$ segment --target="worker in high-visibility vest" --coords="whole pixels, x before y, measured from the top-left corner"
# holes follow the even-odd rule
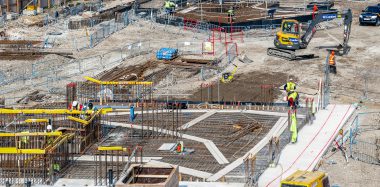
[[[166,0],[164,4],[165,12],[168,14],[173,14],[173,12],[176,6],[177,5],[169,0]]]
[[[228,17],[231,23],[232,22],[234,21],[235,11],[234,13],[234,9],[235,8],[231,7],[230,8],[227,12]]]
[[[183,147],[183,142],[181,141],[177,143],[176,150],[177,153],[182,153],[184,148]]]
[[[22,149],[26,149],[29,142],[29,136],[21,136],[20,140],[21,139],[19,147]],[[26,134],[30,133],[28,132],[30,131],[24,131],[20,133]]]
[[[299,96],[298,92],[294,91],[289,93],[287,98],[288,102],[288,106],[292,108],[292,109],[296,109],[298,105]]]
[[[56,164],[53,164],[53,170],[56,174],[57,173],[60,171],[60,165],[58,163],[54,163]]]
[[[290,132],[292,133],[291,137],[291,141],[292,143],[296,143],[297,141],[297,135],[298,137],[297,130],[297,121],[296,114],[294,111],[291,115],[291,121]]]
[[[47,138],[47,144],[49,145],[53,143],[54,141],[54,137],[49,135]],[[52,126],[50,123],[48,126],[47,124],[46,132],[49,133],[53,132],[52,127]]]
[[[290,78],[288,82],[284,85],[284,89],[287,93],[295,91],[296,87],[296,85],[293,81],[293,78]]]
[[[329,58],[329,69],[330,73],[334,73],[335,74],[337,73],[336,66],[335,55],[335,51],[331,51]]]

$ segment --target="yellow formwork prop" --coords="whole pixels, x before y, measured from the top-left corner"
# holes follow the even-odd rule
[[[72,120],[83,124],[83,126],[85,126],[91,123],[94,118],[101,113],[103,113],[103,109],[98,110],[93,116],[92,114],[92,117],[88,120],[87,121],[82,119],[71,116],[68,117],[69,120]]]
[[[47,123],[50,121],[47,119],[27,119],[26,118],[25,123]]]
[[[69,115],[68,119],[73,121],[81,123],[85,125],[88,125],[90,123],[88,121],[78,118],[70,116]]]
[[[78,115],[83,113],[83,111],[77,110],[58,109],[0,109],[0,114],[63,114]],[[108,112],[112,112],[112,108],[107,108],[106,110],[102,110],[102,114],[106,114]],[[85,112],[86,114],[90,114],[94,111],[92,110],[86,110]]]
[[[153,83],[154,82],[142,81],[143,82],[139,81],[102,81],[86,76],[84,78],[89,81],[92,82],[103,85],[152,85]]]
[[[33,132],[29,133],[25,132],[21,133],[0,133],[0,137],[7,137],[24,136],[58,136],[62,135],[62,132],[58,131],[54,131],[56,132]]]
[[[127,149],[128,148],[124,148],[120,146],[99,146],[98,149],[100,151],[126,151]]]
[[[44,154],[47,152],[43,149],[18,149],[15,147],[0,147],[0,154]]]

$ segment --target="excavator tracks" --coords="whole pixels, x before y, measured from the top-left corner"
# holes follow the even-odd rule
[[[267,55],[269,56],[273,56],[281,58],[288,60],[296,60],[296,56],[295,51],[281,49],[275,48],[268,48],[267,51]]]

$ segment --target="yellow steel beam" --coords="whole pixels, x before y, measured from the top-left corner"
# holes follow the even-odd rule
[[[17,152],[17,148],[15,147],[0,147],[0,153],[3,154],[16,154]]]
[[[68,139],[70,139],[74,137],[74,135],[72,132],[71,134],[67,134],[62,136],[61,137],[58,141],[54,141],[53,146],[49,148],[49,152],[52,152],[57,149],[57,147],[61,145],[66,141],[68,141]],[[47,150],[46,148],[45,150]]]
[[[89,81],[92,82],[99,84],[102,84],[102,81],[95,79],[91,77],[85,76],[84,78]]]
[[[120,146],[99,146],[98,149],[100,151],[126,151],[126,148],[124,148]]]
[[[59,109],[0,109],[0,114],[70,114],[75,115],[82,114],[83,112],[79,110],[75,110]],[[112,109],[102,110],[102,114],[113,111],[112,110]],[[88,114],[90,114],[94,111],[92,110],[87,110],[86,113]]]
[[[25,123],[47,123],[50,121],[47,119],[27,119],[26,118]]]
[[[95,117],[96,116],[100,114],[100,112],[101,114],[103,110],[101,109],[96,112],[98,113],[96,113],[93,115],[92,115],[91,119],[88,120],[88,124],[84,124],[84,126],[85,126],[92,122],[92,121]]]
[[[88,120],[87,121],[82,119],[70,116],[69,115],[68,119],[71,120],[84,124],[82,125],[85,126],[91,123],[94,118],[101,113],[103,113],[103,109],[98,110],[94,115],[93,113],[92,117]]]
[[[41,149],[18,149],[18,152],[21,154],[44,154],[46,153],[45,150]]]
[[[41,149],[18,149],[15,147],[0,147],[0,154],[44,154],[46,153],[45,150]]]
[[[62,135],[62,132],[58,131],[54,131],[56,132],[32,132],[28,133],[30,132],[14,133],[0,133],[0,137],[6,137],[23,136],[58,136]]]
[[[74,121],[87,125],[89,124],[89,122],[85,120],[78,118],[70,116],[68,116],[68,119]]]
[[[95,79],[91,77],[85,76],[84,78],[89,81],[92,82],[103,85],[152,85],[153,83],[154,82],[140,81],[102,81]]]

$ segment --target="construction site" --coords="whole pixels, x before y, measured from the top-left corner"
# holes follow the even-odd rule
[[[380,1],[331,0],[268,0],[222,1],[158,0],[55,1],[37,0],[0,0],[0,186],[10,187],[17,186],[57,186],[176,187],[313,187],[378,186],[380,173],[380,26]]]

